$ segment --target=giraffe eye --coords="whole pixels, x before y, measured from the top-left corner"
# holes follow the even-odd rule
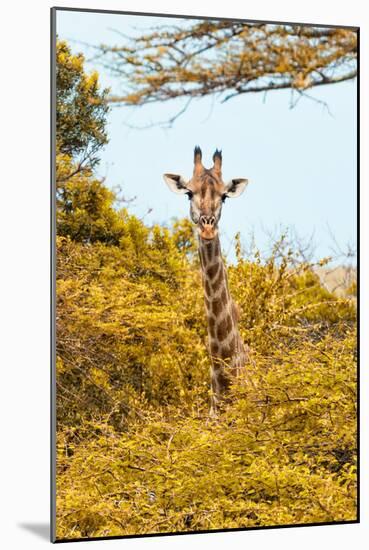
[[[191,200],[193,196],[193,192],[191,191],[189,191],[185,194],[187,194],[189,200]]]
[[[222,202],[224,203],[227,197],[226,193],[225,195],[224,193],[221,198]]]

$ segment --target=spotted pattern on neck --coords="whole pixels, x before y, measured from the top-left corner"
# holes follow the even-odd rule
[[[237,375],[244,366],[247,358],[247,354],[239,333],[238,326],[239,311],[229,292],[227,273],[221,254],[219,236],[211,240],[206,240],[199,238],[199,253],[201,266],[205,305],[208,327],[208,339],[212,365],[211,372],[212,398],[212,411],[214,412],[220,399],[229,387],[233,375]]]

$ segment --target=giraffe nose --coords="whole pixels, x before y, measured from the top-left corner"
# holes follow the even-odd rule
[[[200,218],[200,222],[203,226],[208,225],[213,226],[215,223],[215,217],[213,216],[201,216]]]

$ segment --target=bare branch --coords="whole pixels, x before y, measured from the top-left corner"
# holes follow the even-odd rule
[[[182,115],[186,112],[193,98],[190,97],[182,109],[180,109],[177,113],[167,120],[163,121],[160,121],[141,126],[132,125],[124,122],[124,125],[131,129],[139,130],[143,130],[159,126],[165,128],[171,128],[174,122]]]

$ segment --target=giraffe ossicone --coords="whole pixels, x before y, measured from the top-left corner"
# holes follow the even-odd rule
[[[208,328],[208,339],[211,358],[211,385],[212,389],[211,408],[211,414],[216,414],[217,406],[222,397],[227,393],[232,377],[238,374],[244,367],[248,358],[247,348],[242,341],[238,328],[239,311],[238,307],[230,295],[226,268],[222,258],[218,230],[218,225],[221,215],[222,207],[226,199],[237,197],[243,192],[247,185],[248,180],[244,178],[236,178],[225,184],[222,178],[222,152],[217,149],[213,156],[213,166],[207,170],[202,163],[202,153],[200,147],[196,146],[194,152],[194,166],[192,178],[188,181],[180,175],[171,173],[164,174],[164,178],[167,184],[172,191],[179,194],[186,194],[190,201],[190,216],[197,228],[199,245],[199,254],[201,267],[205,306]]]

